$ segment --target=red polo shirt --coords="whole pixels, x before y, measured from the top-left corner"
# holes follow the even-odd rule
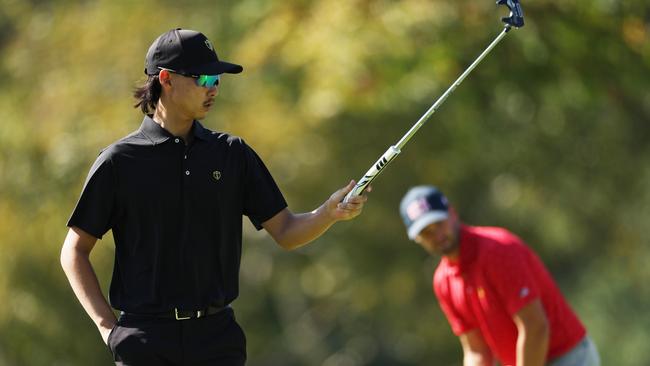
[[[462,225],[460,232],[460,254],[456,262],[443,257],[435,272],[433,280],[434,291],[454,333],[460,335],[477,327],[496,358],[505,365],[516,365],[516,342],[518,332],[512,316],[523,307],[536,299],[541,299],[551,329],[547,361],[572,349],[586,334],[585,328],[567,303],[550,275],[537,255],[516,236],[505,229],[490,227],[473,227]]]

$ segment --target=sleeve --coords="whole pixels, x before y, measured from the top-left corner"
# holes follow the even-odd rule
[[[262,223],[268,220],[288,206],[279,188],[263,162],[256,152],[242,141],[244,148],[244,200],[243,213],[248,217],[257,230],[262,229]]]
[[[91,168],[78,201],[67,224],[68,227],[78,227],[97,238],[100,239],[112,226],[113,217],[115,208],[115,194],[116,190],[114,169],[111,160],[106,151],[103,151],[94,163]]]
[[[459,301],[464,302],[467,306],[464,290],[460,288],[460,292],[452,295],[449,283],[438,275],[434,276],[433,286],[434,292],[438,300],[440,306],[444,314],[451,327],[453,333],[457,336],[476,328],[475,322],[468,316],[463,316],[462,310],[455,306],[452,299],[455,298]]]
[[[488,269],[487,273],[499,297],[511,316],[518,312],[521,308],[540,297],[540,290],[535,279],[534,273],[534,269],[529,260],[528,250],[518,238],[512,237],[508,245],[498,245],[494,248],[490,259],[491,265],[485,267]]]

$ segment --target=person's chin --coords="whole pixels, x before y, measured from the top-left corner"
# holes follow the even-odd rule
[[[444,255],[448,254],[454,251],[454,249],[453,245],[450,244],[452,243],[446,242],[438,247],[438,250]]]
[[[442,249],[444,255],[446,255],[458,252],[458,247],[457,243],[453,242],[451,242],[447,244]]]
[[[445,251],[443,247],[435,245],[431,247],[430,246],[428,252],[433,255],[440,256],[445,255]]]

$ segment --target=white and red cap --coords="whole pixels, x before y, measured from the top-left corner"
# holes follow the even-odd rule
[[[425,185],[427,186],[417,186],[410,189],[403,198],[400,204],[400,213],[407,229],[408,237],[413,240],[425,227],[433,223],[445,220],[449,217],[449,207],[448,200],[437,187]]]

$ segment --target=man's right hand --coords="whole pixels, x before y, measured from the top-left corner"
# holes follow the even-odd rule
[[[353,179],[348,185],[338,190],[331,195],[329,199],[325,202],[324,207],[327,212],[327,214],[332,220],[336,221],[349,220],[354,218],[360,214],[367,199],[367,195],[365,193],[358,196],[352,196],[348,202],[342,202],[345,197],[355,186],[356,183]],[[368,186],[366,190],[368,193],[372,191],[372,186]]]

